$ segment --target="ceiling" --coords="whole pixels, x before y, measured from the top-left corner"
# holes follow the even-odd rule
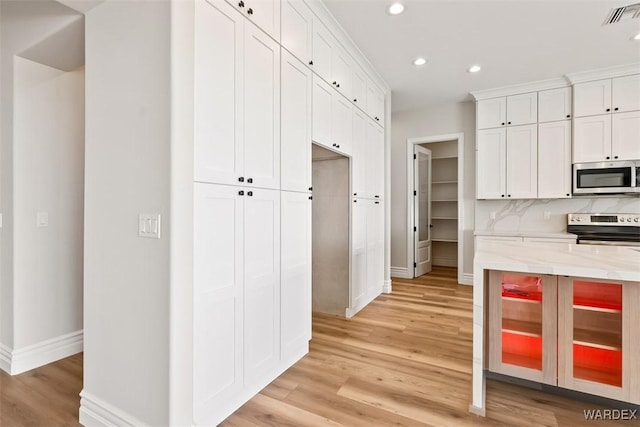
[[[607,26],[601,25],[612,8],[632,4],[635,0],[506,0],[498,1],[476,0],[401,0],[406,7],[404,14],[396,16],[387,15],[386,8],[392,0],[323,0],[327,7],[392,89],[392,110],[397,111],[429,107],[471,99],[468,92],[559,77],[574,72],[640,62],[640,41],[629,40],[640,31],[640,19],[630,19]],[[420,68],[413,66],[413,60],[419,56],[427,57],[428,63]],[[480,73],[468,73],[467,69],[474,64],[482,65]]]

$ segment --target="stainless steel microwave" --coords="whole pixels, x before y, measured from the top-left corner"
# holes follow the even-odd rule
[[[632,193],[640,193],[640,161],[614,161],[612,162],[579,163],[573,165],[573,194],[609,194]]]

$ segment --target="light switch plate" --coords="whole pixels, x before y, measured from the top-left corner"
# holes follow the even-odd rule
[[[139,214],[139,237],[154,238],[160,239],[161,235],[161,218],[160,214]]]
[[[36,224],[38,228],[43,227],[48,227],[49,223],[49,221],[48,212],[37,212],[37,224]]]

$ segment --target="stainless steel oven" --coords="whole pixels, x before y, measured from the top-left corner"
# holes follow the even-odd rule
[[[640,193],[640,161],[614,161],[610,162],[586,163],[578,163],[573,165],[573,194],[610,194],[633,193]]]
[[[567,223],[567,231],[577,235],[577,244],[583,244],[610,245],[633,247],[640,247],[640,214],[599,214],[581,213],[579,214],[568,214]]]

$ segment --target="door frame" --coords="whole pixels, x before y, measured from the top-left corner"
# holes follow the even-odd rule
[[[457,277],[458,283],[464,283],[463,259],[464,249],[464,241],[463,237],[464,223],[464,201],[463,197],[464,183],[463,179],[464,161],[464,133],[447,134],[423,137],[407,138],[407,229],[407,257],[408,259],[407,270],[410,276],[414,277],[415,270],[413,266],[415,262],[413,228],[415,213],[413,191],[415,190],[414,177],[414,166],[413,161],[414,145],[457,140],[458,160],[458,228],[457,232],[458,240],[458,246],[457,251],[458,259],[457,263],[458,267]]]
[[[423,152],[428,158],[428,162],[427,179],[429,184],[429,188],[427,193],[428,207],[427,205],[428,219],[427,224],[429,256],[428,261],[429,266],[426,274],[432,271],[432,261],[433,263],[432,250],[431,221],[431,197],[432,167],[432,151],[429,149],[420,145],[413,145],[414,153],[414,176],[413,178],[414,188],[417,192],[414,196],[414,223],[409,225],[410,228],[414,228],[413,237],[414,264],[413,271],[413,276],[416,277],[420,276],[416,272],[419,260],[414,258],[419,258],[420,228],[420,219],[415,217],[420,213],[420,206],[415,203],[416,198],[420,198],[420,191],[417,190],[420,182],[425,177],[419,176],[416,172],[417,154]]]

